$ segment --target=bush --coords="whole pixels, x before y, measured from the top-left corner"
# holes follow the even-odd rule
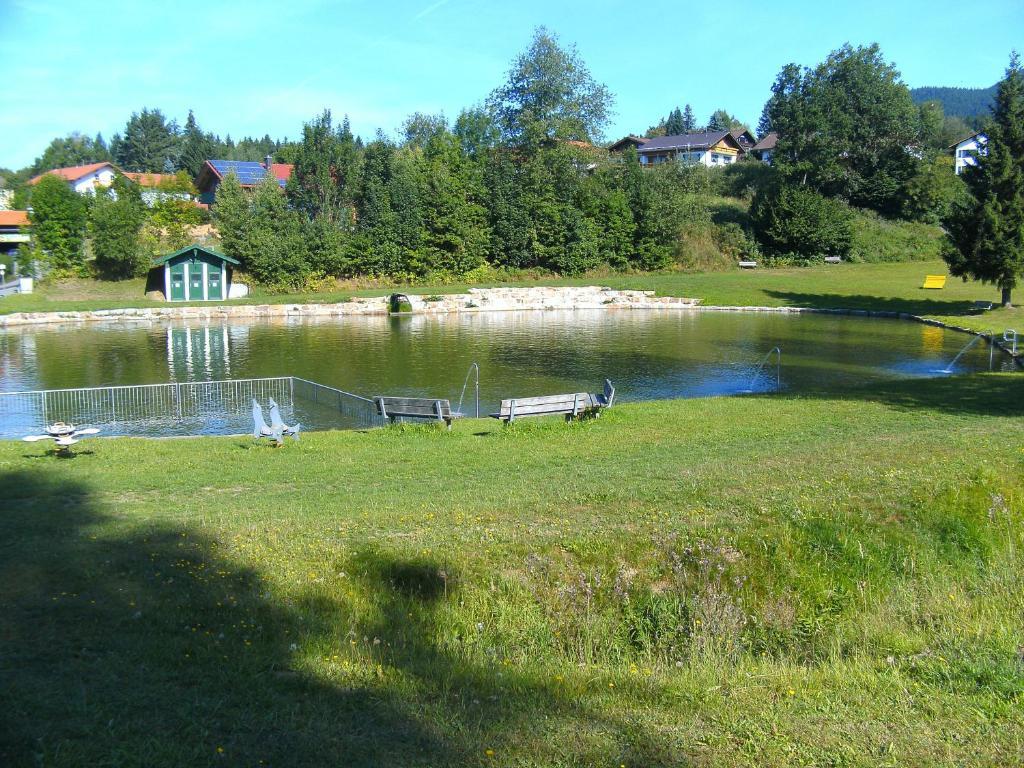
[[[901,213],[905,218],[937,225],[949,213],[953,200],[967,189],[961,177],[955,174],[953,158],[943,154],[919,165],[917,173],[906,182],[903,189]]]
[[[770,255],[789,256],[799,263],[805,263],[823,256],[848,256],[852,240],[851,213],[843,203],[825,197],[805,186],[777,185],[756,194],[751,211],[753,224],[758,240]]]
[[[719,195],[750,200],[758,191],[767,187],[774,178],[774,172],[771,166],[754,159],[747,159],[728,165],[724,168],[714,170],[714,188]]]

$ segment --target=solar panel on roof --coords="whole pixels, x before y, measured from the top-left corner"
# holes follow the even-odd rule
[[[261,163],[253,161],[242,161],[210,160],[211,165],[223,177],[229,173],[234,172],[243,186],[258,185],[266,175],[266,170]]]

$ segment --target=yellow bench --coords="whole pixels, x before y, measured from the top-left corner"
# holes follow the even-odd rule
[[[926,275],[925,281],[921,287],[924,289],[942,289],[945,285],[947,277],[946,275]]]

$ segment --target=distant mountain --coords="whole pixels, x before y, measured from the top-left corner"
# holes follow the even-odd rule
[[[979,117],[987,116],[995,95],[997,86],[994,85],[988,88],[936,87],[926,87],[914,88],[909,91],[915,103],[922,103],[926,101],[936,100],[941,102],[946,116],[959,116],[972,123],[976,122]]]

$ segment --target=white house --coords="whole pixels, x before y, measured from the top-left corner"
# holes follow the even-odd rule
[[[45,175],[56,175],[66,180],[75,191],[80,194],[95,194],[96,189],[109,187],[113,182],[116,171],[115,167],[109,162],[102,162],[87,165],[64,168],[53,169],[37,176],[28,181],[30,185],[37,184]]]
[[[955,167],[955,174],[960,175],[965,167],[976,167],[978,163],[977,157],[987,155],[987,146],[988,138],[986,134],[979,132],[965,138],[948,148],[954,151]]]

